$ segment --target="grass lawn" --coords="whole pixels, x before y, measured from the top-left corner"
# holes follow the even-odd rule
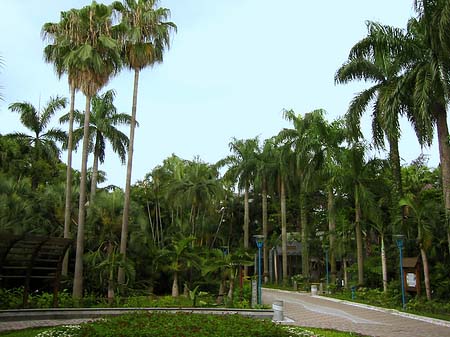
[[[358,334],[311,328],[304,328],[275,324],[268,320],[264,321],[236,315],[210,315],[178,313],[139,313],[119,316],[75,326],[29,329],[4,333],[0,333],[0,337],[111,337],[115,336],[146,337],[154,336],[163,337],[251,337],[287,337],[301,336],[308,337],[312,336],[335,337],[362,336]]]

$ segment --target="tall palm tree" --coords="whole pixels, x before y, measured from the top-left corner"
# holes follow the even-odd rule
[[[450,25],[450,2],[443,0],[414,0],[414,6],[418,16],[409,20],[408,27],[408,33],[401,46],[402,50],[401,56],[405,66],[405,73],[399,90],[412,93],[412,102],[415,119],[421,123],[415,127],[416,133],[421,144],[425,143],[430,140],[434,125],[436,126],[439,147],[440,165],[442,176],[442,184],[446,214],[448,247],[450,252],[450,149],[447,119],[447,111],[450,98],[450,37],[447,30]]]
[[[134,73],[134,82],[131,123],[130,130],[125,191],[125,200],[124,207],[120,250],[121,254],[126,255],[129,215],[132,166],[136,120],[137,101],[139,77],[140,71],[147,67],[163,62],[163,58],[164,50],[170,46],[170,35],[172,31],[176,31],[177,26],[173,23],[166,20],[170,17],[170,10],[162,7],[157,7],[159,1],[155,0],[124,0],[123,4],[116,2],[113,4],[114,8],[120,12],[122,17],[121,28],[121,37],[122,41],[124,62]],[[123,283],[124,279],[123,274],[121,269],[119,269],[118,279],[119,283]]]
[[[268,251],[269,253],[268,244],[268,203],[269,187],[275,178],[277,164],[275,154],[276,149],[275,141],[273,138],[264,141],[263,146],[257,154],[257,177],[260,183],[261,187],[262,211],[262,221],[264,242],[263,247],[263,266],[264,282],[268,283],[269,266]]]
[[[329,259],[330,265],[331,283],[335,281],[337,271],[336,266],[336,205],[335,207],[336,192],[342,185],[342,153],[343,149],[342,144],[345,138],[345,128],[342,120],[337,120],[331,123],[323,120],[323,125],[321,129],[323,132],[321,137],[323,142],[322,148],[324,161],[318,173],[325,186],[327,198],[328,228],[329,248],[330,257]]]
[[[364,267],[363,232],[363,216],[375,207],[373,194],[370,188],[372,174],[370,170],[372,161],[366,161],[366,147],[364,143],[358,142],[351,142],[348,148],[344,150],[343,159],[342,163],[346,190],[353,198],[354,212],[354,230],[356,238],[358,277],[358,285],[364,285]]]
[[[24,133],[15,133],[10,136],[25,143],[31,147],[32,151],[32,165],[38,165],[38,160],[53,161],[58,160],[60,151],[55,142],[62,142],[66,139],[66,135],[62,130],[55,128],[47,129],[53,115],[59,110],[66,107],[67,99],[58,96],[50,99],[46,106],[39,110],[34,107],[31,103],[25,102],[17,102],[10,105],[9,110],[20,113],[20,118],[23,125],[33,133],[33,135],[28,135]],[[38,166],[32,170],[32,185],[33,189],[37,188],[42,172],[39,171]]]
[[[316,173],[322,165],[324,160],[323,147],[323,130],[325,122],[323,116],[324,110],[319,109],[305,114],[304,118],[291,110],[285,110],[284,115],[285,119],[293,124],[293,128],[284,128],[277,136],[290,146],[295,155],[295,175],[298,180],[299,194],[299,203],[302,245],[302,272],[304,276],[309,277],[309,243],[310,227],[308,223],[307,204],[307,194],[313,190],[313,186],[319,182],[318,177]]]
[[[243,229],[244,233],[243,244],[244,248],[248,250],[249,244],[249,225],[250,221],[249,216],[249,190],[255,178],[257,167],[256,155],[258,147],[258,139],[254,138],[245,140],[239,140],[235,138],[229,144],[230,149],[233,153],[217,163],[218,167],[227,165],[228,169],[225,175],[228,178],[232,181],[237,181],[237,186],[240,191],[244,190],[244,220]]]
[[[119,71],[121,64],[120,50],[117,42],[112,37],[113,32],[112,23],[112,8],[102,4],[98,4],[94,1],[91,5],[75,11],[74,17],[69,34],[72,47],[64,63],[68,69],[73,69],[79,79],[80,88],[86,98],[81,166],[80,189],[78,223],[75,268],[73,290],[74,299],[81,299],[83,292],[83,264],[86,187],[87,161],[89,145],[89,131],[91,98],[108,82],[111,76]]]
[[[335,83],[346,83],[356,80],[370,81],[373,85],[359,93],[354,97],[349,107],[346,118],[354,138],[357,139],[360,135],[360,121],[363,113],[368,110],[371,103],[373,138],[375,147],[384,149],[384,135],[387,139],[389,144],[389,155],[394,179],[396,196],[393,209],[397,209],[396,205],[403,196],[401,176],[400,157],[398,144],[400,135],[399,116],[404,112],[406,97],[395,97],[395,91],[403,68],[400,61],[393,52],[393,43],[404,34],[403,30],[373,22],[368,20],[367,25],[368,35],[353,46],[350,52],[348,60],[337,70],[335,77]]]
[[[122,163],[125,163],[126,155],[126,148],[129,142],[128,137],[122,132],[116,128],[116,126],[125,125],[129,125],[131,118],[127,113],[118,113],[114,104],[115,91],[109,90],[103,94],[92,97],[92,109],[90,118],[89,135],[91,152],[93,152],[93,167],[91,179],[90,205],[94,200],[97,186],[98,170],[99,162],[104,164],[105,156],[105,151],[106,141],[109,141],[112,146],[114,152],[118,154]],[[85,129],[81,127],[74,131],[74,143],[76,144],[81,140]],[[74,120],[82,126],[84,123],[84,114],[74,111]],[[70,115],[66,114],[60,118],[61,123],[70,120]]]
[[[53,23],[49,22],[44,24],[41,32],[43,39],[48,41],[49,44],[44,48],[44,58],[46,62],[53,64],[57,75],[60,79],[63,74],[67,74],[70,93],[69,126],[68,134],[67,149],[66,183],[65,196],[64,238],[70,238],[72,194],[72,159],[73,137],[73,116],[75,101],[75,94],[80,86],[78,74],[72,68],[68,68],[67,59],[73,46],[70,35],[72,35],[72,24],[76,18],[76,10],[69,10],[71,11],[61,12],[59,23]],[[62,269],[62,274],[66,276],[68,271],[68,260],[69,249],[64,258]]]

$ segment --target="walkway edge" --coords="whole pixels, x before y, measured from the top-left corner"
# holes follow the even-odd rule
[[[313,297],[335,302],[342,303],[353,306],[358,307],[364,308],[380,312],[391,313],[395,315],[403,317],[417,320],[425,322],[450,328],[450,322],[445,320],[437,319],[399,311],[395,309],[388,309],[369,305],[350,301],[333,298],[317,295],[312,296]],[[291,293],[295,291],[281,290],[282,289],[265,288],[275,291],[286,293]],[[301,293],[300,291],[296,293]]]

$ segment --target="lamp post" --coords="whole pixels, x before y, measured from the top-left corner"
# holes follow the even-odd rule
[[[396,238],[396,243],[399,250],[400,270],[401,287],[402,299],[402,307],[404,311],[406,309],[405,292],[404,280],[403,269],[403,245],[404,235],[394,235],[395,240]]]
[[[258,301],[257,299],[257,304],[261,305],[262,304],[261,297],[261,252],[264,242],[264,236],[262,235],[254,235],[258,250],[258,280],[257,291],[257,295]]]

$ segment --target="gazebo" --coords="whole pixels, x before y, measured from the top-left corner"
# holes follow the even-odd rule
[[[33,283],[39,280],[49,280],[53,287],[53,306],[57,307],[58,292],[60,286],[62,262],[65,254],[72,243],[72,239],[44,236],[39,236],[27,234],[21,235],[14,235],[6,233],[0,233],[0,286],[4,288],[13,285],[16,287],[20,284],[15,280],[21,280],[24,286],[23,295],[23,306],[27,308],[29,294]]]

